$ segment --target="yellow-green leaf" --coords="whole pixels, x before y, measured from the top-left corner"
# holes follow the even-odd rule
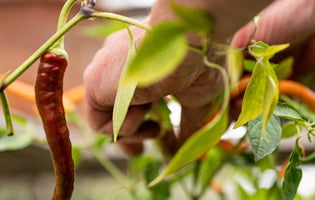
[[[298,134],[301,130],[300,126],[298,126],[295,122],[291,121],[290,121],[286,122],[286,123],[282,125],[282,132],[281,139],[288,138],[292,137]]]
[[[162,179],[199,158],[200,156],[214,146],[220,139],[222,135],[225,131],[227,127],[228,119],[228,112],[226,108],[222,113],[204,127],[193,134],[183,145],[178,151],[170,162],[166,169],[163,172],[163,173],[150,183],[149,186],[152,186],[160,182]]]
[[[125,62],[118,86],[118,90],[116,96],[113,111],[113,122],[114,142],[118,141],[117,140],[118,134],[121,127],[126,116],[129,106],[134,94],[137,85],[137,81],[133,81],[125,82],[125,77],[131,60],[136,54],[136,48],[130,31],[129,28],[127,28],[130,38],[129,50],[126,62]]]
[[[240,114],[236,123],[234,127],[235,128],[239,127],[245,124],[249,121],[254,119],[262,113],[263,109],[264,96],[265,92],[266,84],[266,72],[265,70],[262,62],[257,62],[255,67],[253,73],[252,77],[245,92],[242,105],[241,114]]]
[[[279,52],[284,50],[285,49],[289,47],[289,46],[288,42],[287,44],[273,45],[268,47],[263,54],[263,57],[267,57],[272,56]]]
[[[181,23],[175,22],[164,22],[159,24],[152,28],[152,31],[147,34],[142,43],[137,54],[131,63],[127,71],[126,77],[126,81],[137,81],[140,86],[146,86],[154,83],[164,78],[173,72],[185,57],[188,47],[185,34],[187,29]]]
[[[267,59],[265,57],[262,61],[266,69],[266,76],[267,74],[266,81],[266,85],[264,97],[263,106],[263,124],[262,126],[264,134],[265,132],[268,121],[277,105],[279,97],[278,82],[277,76],[276,75],[271,65]]]
[[[243,62],[244,58],[243,54],[241,50],[237,49],[231,47],[231,48],[228,49],[227,54],[227,64],[229,72],[231,83],[232,85],[238,82],[243,72]]]

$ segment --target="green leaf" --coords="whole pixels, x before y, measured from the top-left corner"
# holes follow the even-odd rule
[[[171,187],[170,189],[171,184],[169,182],[163,181],[157,185],[151,188],[150,187],[151,195],[151,199],[154,200],[163,200],[170,199],[171,193]]]
[[[83,31],[83,35],[90,37],[95,37],[104,38],[111,34],[115,32],[123,29],[126,28],[126,24],[122,22],[115,20],[110,20],[105,23],[101,23],[90,25],[84,28]]]
[[[221,149],[217,148],[212,148],[209,152],[204,160],[202,160],[198,176],[198,180],[200,180],[202,188],[208,187],[209,184],[212,179],[218,170],[222,165],[222,163],[224,160],[224,155]]]
[[[274,114],[280,117],[282,117],[291,120],[299,122],[303,122],[305,121],[299,111],[294,107],[289,104],[285,103],[278,102],[278,103],[274,111]]]
[[[291,74],[294,62],[294,58],[293,57],[289,57],[285,59],[280,62],[275,69],[275,71],[278,77],[278,79],[288,79]]]
[[[173,9],[175,12],[186,25],[189,28],[197,32],[197,33],[206,34],[206,35],[211,33],[212,32],[215,20],[213,16],[209,13],[207,11],[195,8],[188,7],[180,5],[177,4],[172,1],[171,0],[171,5]]]
[[[262,159],[255,163],[257,164],[255,164],[261,171],[262,172],[266,171],[264,170],[273,169],[271,170],[275,169],[276,165],[276,161],[275,156],[274,154],[270,154],[266,156]]]
[[[231,82],[232,85],[238,83],[239,80],[243,73],[243,61],[244,59],[242,51],[238,49],[233,48],[229,48],[227,52],[227,64]]]
[[[249,72],[252,72],[254,70],[256,63],[256,61],[255,60],[251,60],[245,59],[244,62],[244,69]]]
[[[251,200],[250,194],[248,194],[246,190],[242,187],[242,185],[237,183],[236,187],[238,196],[239,198],[237,199],[247,200]]]
[[[212,121],[189,137],[187,140],[174,156],[167,167],[160,176],[159,176],[148,185],[153,186],[159,182],[165,177],[175,172],[181,168],[196,160],[204,153],[213,147],[220,139],[222,135],[226,130],[228,121],[227,122],[228,113],[226,109]]]
[[[260,115],[260,116],[253,120],[248,123],[248,135],[250,143],[254,153],[255,161],[257,161],[272,153],[278,146],[281,136],[281,132],[282,132],[279,118],[273,114],[270,118],[266,127],[266,131],[265,132],[267,140],[265,140],[262,127],[263,122],[262,121],[262,115]]]
[[[125,82],[126,74],[128,70],[131,60],[135,57],[136,53],[136,49],[134,41],[131,33],[129,29],[130,28],[127,28],[130,38],[129,50],[128,54],[127,59],[123,68],[122,72],[118,86],[118,90],[116,96],[113,111],[113,130],[114,134],[113,136],[114,142],[117,142],[117,139],[119,131],[122,125],[127,114],[127,112],[137,86],[137,81],[133,81]]]
[[[283,192],[282,193],[282,199],[285,200],[293,200],[296,195],[298,187],[302,178],[302,171],[299,166],[300,164],[300,159],[299,159],[302,155],[302,150],[298,144],[299,138],[296,141],[295,147],[290,157],[289,163],[286,169],[285,174],[285,175],[282,187]]]
[[[126,81],[138,81],[139,86],[146,86],[154,83],[164,78],[173,72],[185,57],[188,47],[186,40],[186,28],[181,24],[177,22],[164,22],[153,27],[151,32],[149,32],[143,41],[136,56],[132,61],[127,71],[126,77]]]
[[[144,172],[148,167],[148,165],[154,161],[152,157],[145,155],[138,155],[140,156],[130,157],[128,160],[128,174],[130,174],[130,176],[137,176],[139,174]]]
[[[29,134],[16,134],[12,136],[4,136],[0,137],[0,151],[15,150],[23,149],[24,148],[28,146],[32,143],[32,136]]]
[[[154,200],[160,200],[169,199],[171,193],[170,192],[170,183],[165,181],[163,181],[153,187],[150,187],[149,189],[151,193],[151,199]],[[159,173],[162,166],[162,163],[158,161],[152,161],[152,159],[151,158],[151,162],[147,163],[146,167],[145,176],[145,180],[146,184],[149,184]]]
[[[80,148],[78,147],[72,146],[72,156],[74,163],[75,166],[78,167],[82,160],[82,153]]]
[[[281,139],[289,138],[294,136],[298,134],[301,131],[299,126],[294,122],[292,121],[288,121],[288,122],[282,125],[282,132]]]
[[[93,147],[95,150],[99,150],[103,148],[107,142],[108,144],[110,140],[108,136],[104,134],[99,133],[95,133],[97,134],[94,134],[94,142]]]
[[[300,161],[304,163],[310,163],[315,161],[315,152],[312,153],[306,157],[304,158],[305,157],[300,157]]]
[[[6,134],[6,129],[4,128],[0,128],[0,136]]]
[[[251,79],[245,92],[242,104],[241,113],[238,118],[237,122],[235,124],[234,128],[237,128],[245,124],[249,121],[254,119],[263,112],[263,107],[264,97],[266,85],[266,73],[264,67],[261,62],[257,62]]]
[[[171,120],[170,117],[171,111],[167,105],[166,101],[162,98],[158,101],[158,110],[160,117],[162,121],[161,123],[163,131],[164,130],[168,130],[172,128]]]
[[[18,124],[23,127],[26,127],[28,124],[29,123],[25,118],[12,114],[11,117],[12,115],[12,119],[14,123]]]
[[[268,60],[265,57],[262,61],[266,68],[267,76],[266,81],[266,85],[264,97],[263,106],[263,131],[265,131],[268,121],[272,114],[274,110],[277,105],[279,97],[278,82],[278,80],[274,71]]]
[[[152,161],[148,163],[147,164],[145,174],[145,178],[146,184],[148,184],[153,180],[154,180],[155,177],[158,176],[159,173],[161,169],[162,165],[162,163],[157,161]]]

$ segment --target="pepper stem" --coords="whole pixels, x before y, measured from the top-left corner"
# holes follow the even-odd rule
[[[73,6],[78,0],[67,0],[62,9],[59,16],[57,27],[57,31],[63,28],[67,22],[67,19],[71,9]],[[67,53],[64,48],[64,36],[62,36],[48,51],[55,53],[56,55],[60,55],[64,57],[66,59],[68,59],[68,57]]]

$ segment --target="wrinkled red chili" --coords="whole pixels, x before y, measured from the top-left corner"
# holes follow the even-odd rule
[[[63,86],[63,79],[65,70],[67,66],[67,60],[62,56],[58,56],[53,53],[49,52],[41,56],[35,87],[35,94],[37,107],[42,120],[48,143],[54,167],[56,178],[56,184],[52,200],[70,200],[73,192],[74,176],[74,165],[71,150],[71,142],[69,138],[69,133],[65,118],[65,114],[62,102]]]

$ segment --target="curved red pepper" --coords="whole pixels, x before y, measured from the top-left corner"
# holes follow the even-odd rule
[[[63,86],[63,79],[65,70],[67,66],[67,61],[64,57],[55,55],[54,53],[48,52],[41,56],[35,88],[35,93],[37,108],[42,119],[50,151],[52,158],[56,176],[56,185],[52,199],[53,200],[70,200],[73,191],[74,175],[74,167],[71,150],[71,142],[69,138],[69,133],[65,118],[65,114],[62,102]]]

